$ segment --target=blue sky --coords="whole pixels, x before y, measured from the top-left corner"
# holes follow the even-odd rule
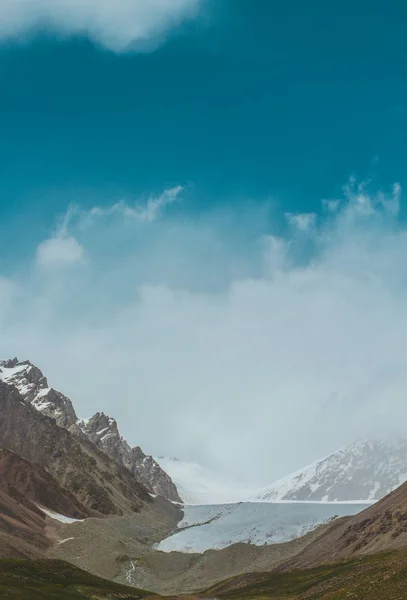
[[[294,2],[234,0],[130,0],[36,1],[25,11],[22,0],[7,0],[0,21],[0,355],[16,354],[36,360],[85,413],[102,409],[115,413],[128,440],[159,454],[178,454],[225,469],[246,480],[251,465],[240,444],[257,430],[256,450],[264,455],[253,477],[262,484],[360,435],[392,430],[395,418],[382,419],[390,397],[395,415],[405,418],[401,401],[406,363],[400,336],[407,324],[405,309],[405,224],[403,198],[406,175],[407,94],[405,37],[407,6],[395,1]],[[294,431],[300,450],[284,442]],[[348,429],[344,415],[354,411],[354,425]],[[248,401],[254,410],[248,418]]]
[[[401,2],[343,2],[336,9],[322,1],[308,3],[235,0],[207,1],[196,21],[179,24],[160,47],[149,53],[115,53],[97,46],[90,39],[59,40],[50,32],[40,32],[29,41],[11,40],[0,47],[0,77],[2,84],[0,103],[1,222],[8,225],[1,237],[15,256],[25,248],[15,240],[15,226],[25,228],[25,240],[34,244],[71,201],[111,203],[112,198],[154,193],[175,185],[193,185],[194,193],[184,210],[201,211],[214,204],[232,204],[243,197],[261,201],[271,196],[286,210],[317,211],[321,197],[335,195],[352,172],[363,178],[372,177],[379,186],[399,179],[403,184],[407,122],[404,28],[407,9]]]

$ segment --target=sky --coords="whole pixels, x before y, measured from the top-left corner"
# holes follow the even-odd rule
[[[124,438],[154,455],[177,455],[250,485],[264,485],[360,437],[405,434],[407,371],[407,227],[405,206],[407,121],[406,32],[407,6],[395,1],[313,2],[256,0],[104,0],[2,0],[0,18],[0,357],[28,358],[45,372],[51,385],[69,395],[81,417],[103,410],[117,419]]]

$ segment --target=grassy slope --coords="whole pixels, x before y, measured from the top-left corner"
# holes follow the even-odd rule
[[[234,578],[206,590],[203,596],[213,598],[236,600],[244,599],[307,600],[405,600],[407,596],[407,550],[366,556],[357,560],[346,561],[307,570],[261,574],[255,574]]]
[[[118,585],[91,575],[79,569],[61,561],[49,560],[30,561],[18,560],[0,560],[0,600],[116,600],[120,599],[135,600],[148,596],[147,592]]]
[[[262,599],[279,600],[405,600],[407,596],[407,550],[368,556],[359,559],[322,566],[314,569],[262,574],[252,574],[233,578],[202,592],[201,597],[223,600],[258,600]],[[0,599],[6,600],[140,600],[147,597],[150,593],[115,584],[91,575],[61,561],[45,561],[0,560]]]

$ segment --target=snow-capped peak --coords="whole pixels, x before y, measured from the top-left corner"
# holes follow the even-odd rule
[[[40,412],[56,420],[57,424],[65,428],[70,428],[78,421],[77,417],[71,401],[61,393],[48,386],[48,381],[39,368],[34,365],[29,361],[25,361],[19,362],[17,358],[9,360],[0,361],[0,379],[9,384],[14,386],[18,390],[24,401],[30,404]]]
[[[329,502],[362,501],[371,502],[381,498],[407,480],[407,440],[400,440],[393,442],[381,440],[362,440],[344,447],[290,475],[285,477],[258,491],[251,499],[259,501],[318,501]]]

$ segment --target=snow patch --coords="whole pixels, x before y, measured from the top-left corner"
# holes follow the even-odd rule
[[[37,507],[44,513],[51,518],[65,524],[71,524],[75,523],[82,522],[85,520],[83,519],[76,519],[68,517],[45,508],[41,506]]]

